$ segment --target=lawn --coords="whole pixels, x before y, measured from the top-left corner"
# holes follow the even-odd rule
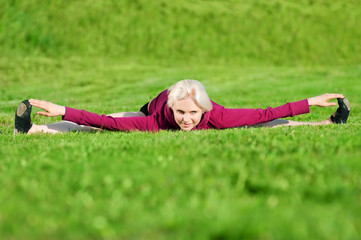
[[[3,89],[0,101],[1,112],[0,159],[0,238],[8,239],[191,239],[358,239],[360,235],[361,166],[360,103],[358,80],[361,76],[360,67],[312,67],[307,68],[293,67],[242,67],[203,66],[185,67],[149,66],[86,59],[58,60],[43,58],[29,58],[9,61],[1,59]],[[196,78],[205,84],[212,99],[221,104],[232,107],[267,107],[298,100],[326,92],[342,92],[351,101],[352,111],[348,124],[316,127],[246,128],[190,132],[163,131],[156,133],[131,132],[73,133],[54,135],[12,136],[15,106],[24,98],[39,98],[74,107],[83,108],[100,113],[136,110],[160,91],[181,78]],[[312,108],[310,113],[293,118],[301,121],[316,121],[326,119],[336,108]],[[35,115],[34,108],[33,121],[38,124],[54,122],[60,120]]]
[[[358,1],[290,0],[286,1],[220,0],[179,0],[69,1],[0,1],[0,239],[186,239],[263,239],[267,240],[290,239],[361,239],[361,83],[361,6]],[[268,108],[326,93],[343,93],[351,103],[351,113],[347,124],[341,125],[264,128],[246,128],[185,132],[178,131],[142,132],[112,132],[23,135],[13,136],[15,109],[22,100],[32,98],[47,100],[58,104],[103,114],[137,110],[160,92],[181,79],[197,79],[203,83],[213,101],[230,108]],[[291,120],[308,122],[326,120],[337,108],[312,107],[309,114],[297,116]],[[35,124],[47,124],[62,120],[35,115],[39,109],[33,108],[32,119]]]

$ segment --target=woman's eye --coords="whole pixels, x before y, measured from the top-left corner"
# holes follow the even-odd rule
[[[195,114],[197,113],[197,111],[193,111],[190,113]]]
[[[183,114],[184,112],[180,110],[178,110],[178,113]]]

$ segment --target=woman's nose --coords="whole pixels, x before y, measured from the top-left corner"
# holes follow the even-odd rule
[[[188,114],[184,114],[183,119],[183,121],[188,122],[190,120],[190,116]]]

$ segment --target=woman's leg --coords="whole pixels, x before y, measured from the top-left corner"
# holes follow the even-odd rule
[[[44,133],[53,133],[51,134],[66,132],[76,131],[87,132],[102,131],[102,129],[94,127],[82,125],[79,125],[75,123],[68,121],[60,121],[62,122],[51,123],[53,124],[39,125],[33,124],[32,126],[29,130],[27,134]],[[113,113],[108,115],[108,116],[115,117],[129,117],[140,116],[145,117],[145,114],[141,112],[121,112],[117,113]]]
[[[323,121],[317,122],[302,122],[287,120],[281,119],[277,119],[269,122],[261,123],[249,126],[247,127],[269,127],[274,128],[272,127],[290,126],[296,126],[307,125],[311,126],[320,125],[325,125],[332,124],[332,121],[329,119]]]
[[[68,121],[60,121],[62,122],[51,123],[53,124],[39,125],[33,124],[32,126],[29,130],[27,134],[46,133],[51,133],[51,134],[67,132],[75,131],[90,132],[98,131],[102,131],[102,129],[83,125],[79,125],[75,123]]]
[[[140,111],[136,111],[138,112],[126,112],[112,113],[107,115],[107,116],[116,117],[133,117],[138,116],[145,117],[146,115],[142,112]]]

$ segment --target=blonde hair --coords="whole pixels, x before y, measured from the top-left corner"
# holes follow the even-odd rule
[[[168,99],[167,103],[170,108],[173,106],[176,101],[189,97],[191,97],[195,102],[197,104],[201,107],[204,112],[208,112],[208,111],[212,110],[212,103],[208,96],[208,95],[204,87],[200,82],[196,80],[186,79],[187,80],[182,80],[180,81],[168,88]]]

